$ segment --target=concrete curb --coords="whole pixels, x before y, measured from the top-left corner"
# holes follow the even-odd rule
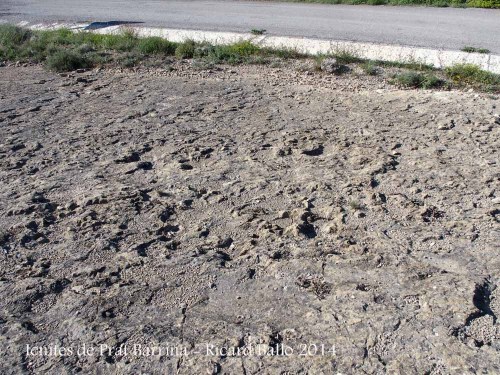
[[[248,33],[219,32],[196,30],[168,29],[164,28],[131,27],[127,25],[127,29],[132,29],[140,36],[158,36],[176,42],[182,42],[189,39],[199,42],[209,42],[213,44],[227,44],[244,40],[248,40],[263,47],[294,49],[299,52],[311,54],[325,54],[342,51],[347,51],[361,58],[375,60],[407,63],[414,62],[427,64],[438,68],[442,68],[460,63],[468,63],[477,65],[484,70],[500,74],[500,55],[469,53],[458,51],[433,49],[395,45],[342,41],[287,37],[283,36],[268,36],[264,35],[258,36]],[[24,25],[36,29],[52,29],[62,27],[83,28],[88,25],[77,24]],[[102,34],[111,34],[120,32],[124,26],[112,26],[93,31]]]

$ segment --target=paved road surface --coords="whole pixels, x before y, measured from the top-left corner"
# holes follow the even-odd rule
[[[466,45],[490,49],[494,54],[500,54],[500,10],[443,8],[372,6],[361,6],[305,4],[220,0],[205,1],[137,0],[0,0],[0,19],[12,22],[25,20],[35,22],[70,21],[74,22],[87,21],[111,21],[115,20],[143,22],[145,26],[157,26],[175,28],[246,32],[253,28],[266,29],[270,35],[296,36],[305,37],[383,43],[458,50]]]

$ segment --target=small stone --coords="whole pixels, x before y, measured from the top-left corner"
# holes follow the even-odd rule
[[[438,126],[438,130],[449,130],[455,127],[455,121],[453,120],[449,120],[451,121],[446,121],[439,124]]]

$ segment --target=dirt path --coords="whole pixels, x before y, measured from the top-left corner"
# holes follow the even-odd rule
[[[500,275],[499,100],[485,94],[394,90],[376,81],[328,77],[253,66],[212,71],[94,72],[60,77],[36,68],[0,68],[0,263],[0,340],[2,373],[162,373],[291,374],[378,373],[423,374],[494,373],[500,370]]]

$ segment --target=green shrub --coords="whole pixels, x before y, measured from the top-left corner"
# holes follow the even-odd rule
[[[422,88],[427,89],[439,87],[444,84],[443,80],[442,80],[431,74],[425,75],[421,73],[413,72],[405,72],[395,76],[395,80],[400,86],[410,88]]]
[[[31,31],[16,26],[10,25],[0,25],[0,58],[3,59],[13,60],[22,58],[24,45],[28,42],[32,34]]]
[[[252,29],[251,32],[253,35],[261,35],[265,34],[266,30],[264,29]]]
[[[407,72],[396,75],[395,78],[396,82],[401,86],[411,88],[417,88],[421,87],[424,77],[422,74],[413,72]]]
[[[79,44],[78,40],[75,36],[77,35],[73,31],[65,28],[61,29],[45,31],[42,31],[41,34],[51,43],[58,45],[64,45]]]
[[[447,68],[445,70],[446,75],[454,82],[458,84],[471,85],[477,85],[500,86],[500,75],[485,71],[480,69],[477,65],[471,64],[457,64]]]
[[[145,38],[140,38],[137,46],[139,51],[144,54],[160,54],[171,55],[175,54],[176,49],[177,45],[174,43],[164,39],[160,37],[149,37]]]
[[[178,45],[175,51],[175,53],[176,57],[181,58],[193,58],[195,54],[196,47],[196,43],[192,40],[188,40]]]
[[[461,51],[470,53],[474,53],[487,54],[491,52],[490,50],[483,48],[479,48],[468,46],[466,46],[462,48]]]
[[[248,41],[243,41],[228,45],[216,46],[207,49],[208,53],[208,57],[215,62],[226,62],[232,64],[240,63],[246,60],[248,57],[256,54],[260,51],[259,47]]]
[[[225,46],[224,50],[228,53],[247,57],[255,54],[259,51],[259,47],[249,41],[242,41],[226,46]]]
[[[86,53],[93,52],[96,50],[94,46],[90,44],[86,43],[84,43],[77,47],[78,52],[81,53],[85,54]]]
[[[119,51],[131,51],[136,48],[139,43],[139,38],[134,34],[130,32],[124,32],[123,34],[113,35],[103,35],[102,38],[97,46]]]
[[[422,84],[422,88],[426,89],[437,88],[443,86],[445,83],[445,81],[439,78],[432,74],[427,74],[429,75],[426,75]]]
[[[477,81],[478,76],[481,74],[481,70],[478,66],[471,64],[457,64],[450,67],[445,68],[446,75],[456,83],[469,83]]]
[[[467,0],[467,3],[466,3],[468,7],[487,8],[500,8],[500,0]]]
[[[87,58],[82,55],[70,50],[65,49],[61,49],[52,53],[48,56],[46,61],[46,65],[49,69],[57,72],[61,72],[72,71],[78,69],[84,68],[88,68],[92,67],[93,63]]]
[[[0,44],[3,46],[18,46],[24,43],[30,38],[31,34],[30,30],[22,28],[12,25],[4,24],[6,25],[0,25]]]

